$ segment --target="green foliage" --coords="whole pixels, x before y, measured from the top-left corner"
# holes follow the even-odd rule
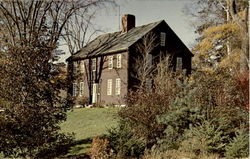
[[[158,120],[158,122],[166,126],[166,128],[164,131],[165,137],[157,141],[162,144],[162,148],[165,147],[164,149],[173,149],[173,148],[177,149],[180,141],[182,140],[182,135],[186,129],[187,129],[191,126],[199,122],[203,117],[201,110],[201,109],[196,103],[194,106],[193,99],[194,95],[196,91],[196,89],[191,87],[193,84],[186,79],[182,82],[178,80],[177,81],[177,87],[179,87],[181,91],[180,90],[177,94],[176,92],[176,98],[170,103],[168,111],[162,115],[159,115]]]
[[[42,156],[56,154],[60,151],[56,148],[61,147],[61,153],[67,152],[65,149],[72,140],[72,137],[59,133],[60,128],[59,124],[66,119],[66,112],[65,110],[67,103],[62,100],[59,96],[60,89],[64,88],[64,83],[58,76],[59,72],[57,66],[48,62],[46,58],[50,55],[51,49],[46,47],[22,46],[9,47],[8,53],[10,54],[4,58],[9,62],[2,66],[0,70],[1,75],[0,98],[1,99],[0,106],[4,111],[0,112],[0,149],[6,157],[14,156],[12,157],[23,157],[27,156],[34,157]],[[49,71],[52,66],[55,70]],[[51,150],[55,150],[58,152],[51,152]]]
[[[131,132],[131,129],[128,124],[127,124],[123,121],[121,121],[121,122],[117,128],[110,129],[109,132],[108,139],[110,142],[110,146],[115,152],[119,157],[125,156],[129,156],[138,157],[143,153],[146,146],[145,142],[136,136]]]
[[[225,156],[228,158],[239,158],[248,157],[249,155],[249,132],[247,131],[243,128],[239,129],[234,133],[236,134],[234,138],[230,140],[230,142],[226,147],[226,151]]]
[[[215,122],[206,120],[196,126],[186,130],[186,131],[184,135],[186,139],[182,142],[182,146],[181,149],[185,151],[191,152],[195,152],[198,155],[207,155],[211,153],[222,153],[226,150],[225,149],[226,142],[230,136],[224,135],[224,128],[228,123],[228,121],[221,122],[224,120],[220,120],[220,124],[218,125],[212,122]]]

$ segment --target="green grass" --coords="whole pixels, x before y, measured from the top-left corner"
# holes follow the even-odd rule
[[[66,122],[62,123],[61,127],[63,132],[68,133],[75,133],[75,141],[74,145],[71,149],[69,154],[67,154],[67,157],[80,156],[84,156],[87,152],[91,144],[92,138],[97,136],[101,136],[107,134],[107,129],[108,129],[117,125],[117,113],[119,109],[117,108],[82,108],[78,109],[73,109],[73,111],[69,111],[68,113],[67,120]]]

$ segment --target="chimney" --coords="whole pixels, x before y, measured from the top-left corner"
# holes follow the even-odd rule
[[[122,33],[127,32],[131,29],[135,27],[135,16],[134,15],[126,14],[124,16],[123,14],[122,21]]]

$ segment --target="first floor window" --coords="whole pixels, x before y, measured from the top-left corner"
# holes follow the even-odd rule
[[[73,83],[72,94],[74,97],[77,95],[77,83]]]
[[[80,82],[80,86],[79,95],[82,96],[83,96],[84,92],[84,82]]]
[[[108,79],[107,84],[107,95],[112,95],[112,79]]]
[[[122,79],[118,78],[116,80],[116,95],[120,95],[121,91],[121,80]]]
[[[176,68],[177,70],[181,70],[182,68],[182,57],[177,57],[176,60]]]

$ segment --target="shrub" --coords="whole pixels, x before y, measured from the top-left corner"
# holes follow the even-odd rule
[[[167,108],[168,97],[160,94],[154,93],[147,93],[137,92],[135,96],[134,94],[133,101],[134,99],[133,104],[121,109],[120,113],[119,111],[119,116],[126,121],[130,128],[132,133],[138,138],[143,139],[149,149],[151,147],[156,143],[157,138],[163,135],[163,132],[164,128],[162,124],[157,123],[157,116],[166,112]]]
[[[230,142],[226,147],[226,151],[225,156],[228,158],[237,158],[248,157],[249,155],[249,135],[248,131],[247,131],[242,128],[237,130],[234,138],[230,140]]]
[[[146,145],[145,144],[142,140],[138,138],[131,132],[131,128],[123,121],[121,121],[118,127],[110,129],[109,132],[108,138],[110,142],[110,146],[118,156],[123,157],[125,156],[138,157],[143,153]]]
[[[197,154],[198,155],[207,155],[213,153],[223,154],[225,150],[226,141],[228,140],[229,136],[224,135],[223,131],[225,131],[226,126],[229,122],[220,117],[221,121],[217,124],[216,125],[217,119],[213,120],[206,120],[196,126],[186,130],[185,135],[186,140],[183,141],[181,146],[180,149],[181,149],[188,152],[193,152]]]
[[[98,137],[97,137],[93,138],[93,139],[90,151],[90,155],[91,159],[108,159],[112,156],[112,152],[110,148],[108,147],[109,141],[106,139],[102,139]]]

